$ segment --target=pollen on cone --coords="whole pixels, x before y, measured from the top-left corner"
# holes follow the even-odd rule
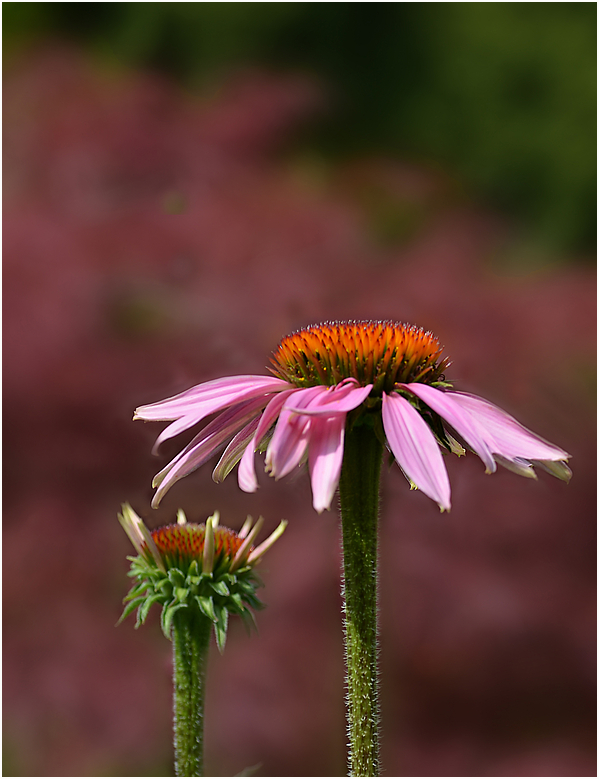
[[[387,321],[326,322],[295,332],[282,340],[272,359],[275,373],[298,387],[321,385],[331,386],[349,378],[354,378],[363,385],[373,383],[375,392],[391,391],[397,382],[420,381],[428,383],[437,381],[448,364],[447,358],[440,359],[442,349],[436,337],[431,333],[415,326]]]

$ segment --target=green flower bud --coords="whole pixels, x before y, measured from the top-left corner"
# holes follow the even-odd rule
[[[119,519],[138,553],[136,557],[130,557],[131,567],[128,575],[136,581],[124,601],[125,607],[119,623],[137,609],[136,627],[144,623],[153,604],[162,606],[161,623],[165,636],[170,639],[173,617],[180,610],[190,610],[190,617],[198,615],[211,621],[219,651],[224,651],[229,614],[239,615],[249,625],[254,624],[252,609],[256,610],[264,607],[256,595],[257,589],[263,584],[253,569],[264,553],[284,531],[287,523],[283,520],[270,537],[256,548],[252,545],[265,521],[260,517],[254,526],[250,516],[239,533],[220,525],[218,512],[208,518],[205,524],[188,523],[182,510],[178,510],[176,523],[150,531],[129,504],[124,504]]]

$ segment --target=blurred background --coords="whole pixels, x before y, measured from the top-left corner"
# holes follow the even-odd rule
[[[396,466],[383,473],[380,570],[383,763],[387,776],[595,776],[595,505],[595,221],[596,5],[591,3],[4,3],[4,775],[171,775],[170,648],[154,619],[137,632],[131,619],[115,628],[127,586],[129,543],[115,517],[125,499],[154,527],[172,521],[179,505],[197,522],[219,508],[223,523],[239,529],[247,513],[266,516],[268,530],[287,517],[288,530],[261,565],[268,608],[258,616],[258,637],[232,623],[225,656],[212,652],[207,696],[206,773],[228,777],[259,763],[258,776],[346,774],[337,513],[315,514],[305,473],[276,483],[263,476],[254,496],[239,492],[235,474],[215,486],[209,465],[175,485],[157,512],[150,509],[152,477],[190,437],[168,442],[156,458],[149,451],[162,426],[131,422],[133,409],[221,375],[265,373],[279,338],[302,326],[329,319],[392,318],[432,329],[454,362],[448,374],[456,388],[482,394],[573,455],[570,486],[542,474],[536,483],[502,471],[488,478],[475,455],[448,460],[454,506],[448,516],[408,485]]]

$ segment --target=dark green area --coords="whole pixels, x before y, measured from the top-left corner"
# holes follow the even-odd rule
[[[3,7],[4,39],[8,55],[31,41],[51,35],[73,38],[105,57],[130,66],[156,68],[195,88],[230,68],[247,63],[306,69],[322,77],[333,95],[334,111],[319,123],[311,143],[331,157],[377,152],[386,152],[450,166],[474,192],[518,218],[539,242],[558,250],[590,250],[596,242],[596,7],[594,3],[44,3],[4,3]]]

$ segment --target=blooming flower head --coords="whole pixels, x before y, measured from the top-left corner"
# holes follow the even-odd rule
[[[176,523],[150,531],[129,504],[124,504],[118,518],[139,555],[129,558],[132,563],[130,574],[137,582],[125,599],[126,606],[121,621],[137,608],[137,627],[145,621],[152,605],[157,602],[162,605],[162,629],[169,639],[173,616],[178,610],[187,609],[211,620],[219,649],[224,650],[229,613],[237,614],[246,619],[254,619],[248,606],[258,610],[262,605],[254,593],[261,584],[253,569],[263,555],[284,531],[287,523],[283,520],[275,531],[258,547],[252,546],[264,522],[261,516],[254,526],[250,516],[238,533],[219,524],[219,515],[217,511],[203,524],[188,523],[183,511],[179,510]]]
[[[169,487],[225,448],[212,476],[219,483],[239,462],[238,479],[242,491],[256,491],[255,451],[265,451],[266,471],[277,480],[307,461],[311,479],[314,508],[319,512],[329,509],[339,480],[343,456],[344,436],[348,425],[371,424],[411,483],[436,502],[443,511],[450,509],[450,487],[442,452],[464,454],[466,448],[479,455],[488,473],[495,472],[498,463],[521,475],[536,478],[534,465],[565,481],[569,480],[568,453],[529,431],[508,414],[481,397],[451,390],[444,373],[449,364],[436,337],[420,328],[389,321],[328,322],[295,332],[283,339],[272,357],[272,376],[241,375],[208,381],[174,397],[136,409],[134,419],[171,422],[157,438],[156,445],[218,413],[154,479],[156,491],[152,506],[157,506]]]

